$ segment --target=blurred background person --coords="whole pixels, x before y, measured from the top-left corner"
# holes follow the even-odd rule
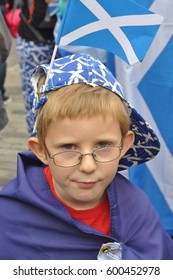
[[[17,40],[17,52],[19,63],[21,79],[22,79],[22,90],[24,98],[26,114],[26,119],[27,129],[29,136],[33,136],[33,119],[30,106],[30,97],[32,90],[31,82],[30,81],[34,68],[39,64],[46,63],[50,63],[51,58],[54,46],[54,37],[53,32],[57,19],[56,15],[50,16],[48,9],[48,1],[44,0],[21,0],[21,20],[19,26],[19,32]]]
[[[5,95],[5,90],[4,86],[6,71],[6,60],[9,54],[10,50],[10,46],[8,50],[7,51],[7,46],[5,40],[6,34],[5,30],[8,31],[5,21],[4,17],[5,9],[5,1],[0,1],[0,25],[1,29],[0,38],[0,131],[7,125],[8,121],[7,113],[5,108],[4,106],[5,100],[6,102]],[[11,38],[9,38],[10,40],[11,41]],[[11,42],[10,43],[11,46]]]
[[[5,84],[6,73],[7,65],[6,61],[2,63],[0,63],[0,86],[1,98],[2,100],[5,105],[7,104],[11,101],[11,97],[10,97],[6,95]],[[10,1],[0,0],[0,8],[3,15],[5,16],[6,10],[5,4],[6,6],[7,2],[11,8],[13,5],[13,0]]]

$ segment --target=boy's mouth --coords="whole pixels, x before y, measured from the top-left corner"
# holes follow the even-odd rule
[[[94,187],[94,186],[96,183],[96,181],[91,181],[87,182],[89,181],[83,181],[85,182],[77,181],[79,182],[75,182],[82,188],[90,188]]]

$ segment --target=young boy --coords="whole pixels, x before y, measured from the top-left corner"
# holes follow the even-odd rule
[[[50,65],[44,65],[38,66],[32,79],[35,92],[33,101],[36,120],[37,137],[33,137],[28,140],[29,152],[20,153],[18,157],[18,168],[17,177],[0,191],[0,259],[78,259],[82,260],[95,259],[173,259],[173,242],[164,230],[155,211],[144,193],[117,172],[151,159],[159,152],[159,142],[153,131],[144,120],[128,103],[123,96],[121,87],[112,75],[103,64],[89,56],[90,55],[74,55],[55,60],[46,86],[44,84]]]

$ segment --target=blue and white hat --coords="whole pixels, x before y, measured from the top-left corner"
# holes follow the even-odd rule
[[[150,160],[156,156],[160,149],[160,144],[158,139],[154,132],[147,122],[142,117],[126,100],[121,86],[109,70],[99,60],[94,58],[87,54],[75,54],[73,55],[54,60],[48,80],[46,84],[42,86],[41,90],[42,96],[38,101],[37,90],[37,85],[39,78],[43,75],[48,75],[50,68],[50,64],[44,64],[37,67],[33,75],[32,80],[34,91],[31,97],[33,110],[36,113],[39,108],[44,105],[48,97],[47,93],[62,87],[74,84],[85,83],[94,87],[98,85],[112,91],[122,99],[127,109],[131,122],[131,129],[135,135],[135,140],[133,145],[122,158],[119,163],[119,171],[132,167]]]

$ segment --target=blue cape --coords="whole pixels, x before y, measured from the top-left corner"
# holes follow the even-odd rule
[[[18,155],[17,177],[4,187],[0,192],[0,260],[14,259],[61,260],[91,260],[97,259],[98,252],[103,244],[110,242],[119,242],[122,246],[122,259],[127,260],[144,259],[173,259],[173,242],[167,234],[160,223],[159,216],[153,208],[144,192],[137,187],[133,185],[125,178],[118,173],[107,189],[110,204],[111,218],[111,236],[107,236],[77,220],[73,219],[65,208],[52,194],[43,171],[43,164],[30,152],[26,152]]]

